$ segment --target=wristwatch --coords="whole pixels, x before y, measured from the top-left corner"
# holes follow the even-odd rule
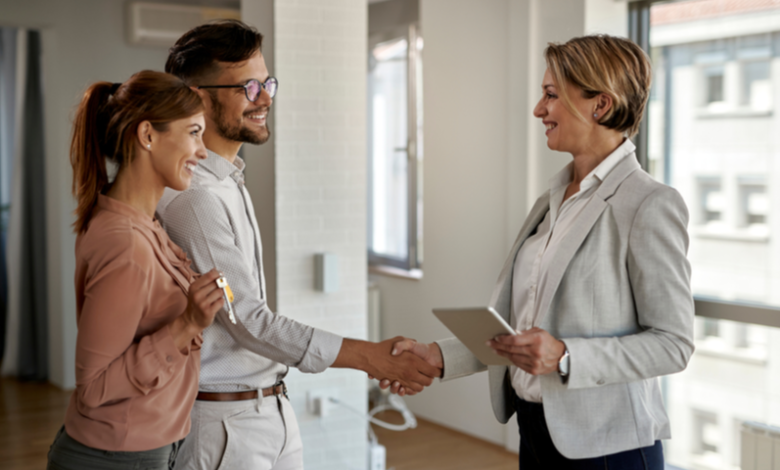
[[[570,355],[568,349],[564,344],[565,350],[563,355],[560,359],[558,365],[558,372],[560,376],[564,378],[568,377],[570,368],[569,369],[570,359]]]

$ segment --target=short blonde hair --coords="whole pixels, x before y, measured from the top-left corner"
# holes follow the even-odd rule
[[[623,132],[630,137],[637,133],[646,107],[652,78],[651,66],[647,54],[636,44],[628,39],[605,35],[595,35],[574,38],[563,44],[549,43],[544,53],[547,65],[565,105],[579,117],[585,119],[572,104],[566,90],[566,84],[572,84],[581,89],[585,98],[592,98],[602,93],[609,95],[613,102],[611,109],[604,115],[599,118],[599,124]]]

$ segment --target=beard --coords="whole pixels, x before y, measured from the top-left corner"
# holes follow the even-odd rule
[[[267,124],[262,127],[257,131],[250,130],[248,127],[242,125],[240,121],[234,123],[226,116],[224,107],[214,94],[212,95],[213,119],[216,126],[217,133],[223,138],[234,141],[259,145],[267,142],[271,134]],[[243,116],[248,116],[257,112],[260,108],[243,113]]]

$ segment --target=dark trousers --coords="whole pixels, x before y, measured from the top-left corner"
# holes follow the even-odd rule
[[[517,415],[520,437],[519,466],[521,470],[629,470],[664,470],[663,451],[661,441],[656,441],[654,445],[599,457],[584,459],[569,459],[560,454],[553,444],[546,423],[542,404],[525,401],[514,395],[514,405]]]
[[[128,452],[119,452],[99,450],[84,445],[68,436],[63,425],[58,433],[49,451],[47,470],[169,470],[173,468],[177,452],[181,445],[182,440],[150,451]]]

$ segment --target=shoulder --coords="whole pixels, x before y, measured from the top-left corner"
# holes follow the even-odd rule
[[[157,215],[164,224],[168,223],[178,218],[194,212],[200,215],[205,215],[210,216],[223,213],[224,203],[216,193],[206,187],[199,186],[182,191],[176,191],[166,188],[164,195],[157,207]]]
[[[77,236],[76,251],[77,262],[87,264],[94,269],[99,270],[112,265],[136,265],[146,271],[155,257],[154,251],[149,241],[128,217],[107,211],[100,211],[90,222],[87,231]]]
[[[627,177],[618,188],[614,195],[609,201],[612,206],[623,206],[631,212],[635,212],[659,206],[667,205],[671,207],[676,207],[684,209],[685,205],[682,197],[676,189],[655,180],[643,170],[637,170]]]

